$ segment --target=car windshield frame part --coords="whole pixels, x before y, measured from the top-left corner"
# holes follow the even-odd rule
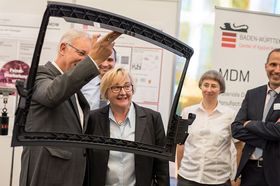
[[[190,123],[188,122],[178,122],[183,120],[176,113],[178,104],[188,66],[190,58],[193,54],[193,49],[186,44],[167,34],[159,30],[129,18],[112,13],[90,7],[73,4],[57,2],[49,2],[43,16],[33,56],[29,74],[26,82],[20,81],[16,81],[16,87],[20,97],[16,112],[12,140],[12,146],[74,146],[84,148],[91,148],[107,150],[114,150],[128,152],[174,161],[177,141],[183,141],[176,136],[182,136],[182,131],[177,129],[179,123]],[[29,132],[25,131],[25,124],[28,113],[30,107],[35,80],[45,36],[50,17],[59,17],[63,18],[68,22],[90,25],[94,26],[97,24],[102,28],[111,30],[143,40],[165,49],[177,55],[186,59],[178,86],[173,101],[169,117],[167,129],[166,142],[164,146],[156,146],[137,142],[84,134],[76,134],[49,132]]]

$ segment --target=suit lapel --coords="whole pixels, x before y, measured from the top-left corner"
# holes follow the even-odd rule
[[[47,62],[45,66],[47,67],[45,68],[48,68],[52,74],[54,78],[55,77],[59,75],[61,75],[60,71],[50,62]]]
[[[80,105],[84,115],[84,120],[83,133],[85,132],[87,127],[87,123],[89,116],[90,107],[87,101],[86,100],[86,99],[81,92],[82,91],[78,91],[77,94],[79,102]]]
[[[80,124],[80,119],[78,109],[76,100],[75,95],[72,95],[69,100],[70,103],[75,113],[75,114],[77,117],[79,121]]]
[[[102,108],[101,109],[100,113],[101,113],[100,119],[96,120],[99,122],[96,124],[100,126],[100,128],[102,134],[100,135],[108,138],[110,137],[110,127],[109,110],[109,105],[108,105]],[[105,164],[103,165],[107,166],[109,159],[110,151],[106,150],[104,153]]]
[[[100,118],[98,125],[99,125],[103,135],[106,137],[110,137],[110,126],[109,111],[109,105],[106,106],[102,108],[100,113],[101,113],[102,116]]]
[[[134,103],[135,108],[136,120],[135,126],[136,124],[135,129],[135,141],[140,142],[141,142],[144,135],[144,133],[146,126],[147,122],[146,119],[147,119],[146,115],[143,110],[142,108],[135,104]]]
[[[260,98],[254,101],[255,105],[254,107],[256,112],[255,112],[257,115],[257,119],[261,121],[262,120],[264,108],[266,96],[267,94],[267,85],[263,85],[265,86],[259,87],[261,88],[257,91],[255,96],[251,96],[255,99],[258,98]]]

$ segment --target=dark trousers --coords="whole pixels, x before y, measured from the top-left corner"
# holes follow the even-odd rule
[[[203,184],[188,180],[183,178],[179,175],[178,174],[177,182],[177,186],[229,186],[231,185],[230,181],[227,182],[223,184]]]
[[[262,165],[262,163],[260,163],[256,160],[248,160],[248,161],[243,169],[241,173],[241,185],[239,186],[268,186],[267,182],[266,182]]]

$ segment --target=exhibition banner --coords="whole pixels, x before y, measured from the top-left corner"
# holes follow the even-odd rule
[[[265,65],[267,56],[272,49],[276,48],[280,48],[280,19],[279,15],[248,11],[242,11],[234,9],[229,9],[216,7],[215,12],[215,21],[213,49],[213,69],[218,70],[224,76],[226,83],[226,92],[220,96],[220,104],[229,106],[235,109],[239,109],[243,100],[247,90],[267,83],[268,79],[265,70]]]

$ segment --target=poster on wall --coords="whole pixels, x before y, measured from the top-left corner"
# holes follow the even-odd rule
[[[17,101],[17,97],[15,89],[15,84],[16,80],[26,80],[28,75],[33,55],[34,49],[38,34],[41,21],[41,16],[21,14],[0,14],[0,86],[1,90],[9,90],[13,89],[15,92],[8,96],[8,100],[4,99],[2,91],[0,97],[0,115],[6,108],[9,118],[8,135],[11,136],[12,132],[14,115]],[[56,54],[57,49],[56,45],[59,40],[59,36],[65,29],[69,28],[69,24],[65,24],[65,21],[57,19],[51,19],[49,22],[49,30],[46,36],[46,41],[43,47],[44,52],[40,59],[42,64],[53,60]]]
[[[225,79],[226,83],[226,92],[220,96],[220,101],[222,105],[226,105],[238,110],[240,107],[247,90],[259,86],[266,84],[268,81],[265,70],[265,65],[267,56],[272,49],[276,48],[280,48],[280,37],[279,33],[280,29],[280,19],[279,15],[248,11],[239,11],[241,10],[222,8],[216,7],[215,12],[215,19],[213,59],[213,69],[221,72]]]
[[[8,127],[8,135],[11,136],[13,125],[12,125],[14,117],[15,107],[17,101],[17,97],[15,92],[8,96],[7,99],[2,95],[7,93],[3,92],[9,89],[15,89],[15,80],[25,80],[28,75],[31,62],[32,55],[35,43],[35,37],[38,32],[40,20],[35,17],[37,16],[31,16],[11,14],[0,14],[0,52],[0,87],[3,91],[0,96],[0,107],[1,113],[7,108],[7,114],[9,118]],[[28,18],[23,22],[23,17]],[[36,28],[36,22],[38,23]]]

